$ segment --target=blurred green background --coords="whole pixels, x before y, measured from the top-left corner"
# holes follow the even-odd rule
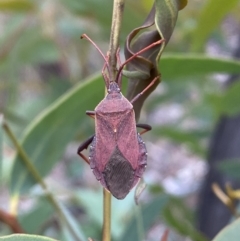
[[[80,39],[80,34],[87,33],[105,53],[107,52],[112,12],[112,1],[86,0],[0,0],[0,111],[22,144],[40,174],[44,177],[49,188],[64,205],[71,220],[83,236],[101,238],[102,212],[102,190],[89,168],[76,154],[77,146],[94,132],[94,122],[85,115],[85,110],[92,110],[104,96],[104,83],[100,74],[103,63],[102,58],[89,42]],[[237,80],[228,88],[228,75],[240,73],[240,62],[233,57],[240,45],[240,1],[206,0],[192,0],[179,14],[176,28],[159,64],[162,75],[162,82],[159,87],[146,102],[139,121],[151,124],[155,130],[144,136],[149,152],[149,166],[145,175],[147,187],[140,199],[142,205],[135,207],[133,190],[124,201],[113,200],[112,223],[113,240],[143,240],[143,234],[149,240],[159,240],[165,226],[172,228],[171,240],[184,240],[189,237],[193,240],[206,240],[195,227],[198,191],[208,168],[206,162],[211,134],[221,115],[236,117],[240,110],[240,85]],[[20,223],[26,232],[45,235],[64,240],[75,240],[58,219],[54,210],[45,198],[44,193],[21,161],[19,156],[15,157],[15,149],[8,137],[1,131],[2,146],[0,208],[6,210],[13,210],[17,200],[18,212]],[[153,1],[145,0],[138,1],[128,0],[126,4],[121,36],[121,47],[123,48],[125,38],[132,29],[141,25],[152,6]],[[12,233],[6,225],[0,224],[0,235]],[[223,169],[233,175],[228,166]]]

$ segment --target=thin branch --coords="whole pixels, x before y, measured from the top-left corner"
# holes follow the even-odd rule
[[[104,199],[104,203],[103,210],[104,208],[103,214],[104,212],[103,221],[103,226],[102,241],[110,241],[111,239],[111,193],[105,189],[103,191]]]
[[[114,0],[113,12],[112,19],[112,23],[110,36],[109,51],[109,59],[110,71],[109,76],[110,74],[110,80],[115,80],[117,67],[117,57],[116,57],[119,45],[120,30],[121,28],[123,14],[124,10],[124,6],[125,0]]]
[[[0,221],[6,224],[10,227],[14,234],[15,233],[24,233],[24,232],[17,219],[15,216],[5,212],[6,211],[4,211],[0,209]]]
[[[161,240],[162,241],[167,241],[168,239],[169,230],[167,229],[166,229],[163,234]]]

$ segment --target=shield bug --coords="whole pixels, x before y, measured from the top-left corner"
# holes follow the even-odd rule
[[[112,195],[118,199],[123,199],[136,184],[143,174],[147,163],[147,152],[145,144],[140,135],[152,129],[151,126],[144,124],[136,124],[135,115],[132,104],[158,80],[159,76],[152,80],[150,84],[140,93],[130,101],[123,96],[120,89],[121,85],[122,70],[125,65],[143,52],[164,41],[160,40],[150,45],[136,53],[122,64],[120,63],[119,56],[117,56],[119,67],[115,80],[109,79],[109,67],[108,60],[96,45],[85,33],[81,38],[86,38],[94,45],[103,57],[105,62],[102,73],[107,89],[107,95],[96,107],[94,111],[86,111],[86,114],[95,119],[95,134],[79,146],[78,153],[90,166],[96,178]],[[88,148],[90,144],[89,158],[82,154],[83,150]],[[138,133],[136,127],[144,128],[142,132]]]

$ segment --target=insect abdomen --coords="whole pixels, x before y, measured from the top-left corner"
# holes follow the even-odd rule
[[[106,165],[103,172],[103,176],[107,187],[112,194],[114,196],[118,199],[123,199],[128,194],[132,187],[134,182],[134,175],[135,171],[133,169],[131,165],[125,158],[118,148],[117,145],[111,156],[109,161]]]

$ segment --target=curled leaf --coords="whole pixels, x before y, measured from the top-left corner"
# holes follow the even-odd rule
[[[156,76],[160,75],[158,69],[158,63],[161,55],[165,47],[171,36],[174,29],[178,14],[178,11],[186,5],[187,1],[185,0],[156,0],[149,14],[143,24],[139,27],[133,29],[127,37],[124,51],[126,59],[130,58],[135,53],[159,40],[164,39],[165,41],[159,45],[153,47],[144,52],[139,56],[138,56],[128,63],[126,67],[127,71],[124,71],[124,75],[130,79],[128,86],[127,98],[131,100],[132,99],[145,88],[149,85],[149,84]],[[156,83],[147,91],[134,103],[134,108],[137,121],[138,120],[143,103],[150,93],[156,88],[160,81],[156,81]]]

